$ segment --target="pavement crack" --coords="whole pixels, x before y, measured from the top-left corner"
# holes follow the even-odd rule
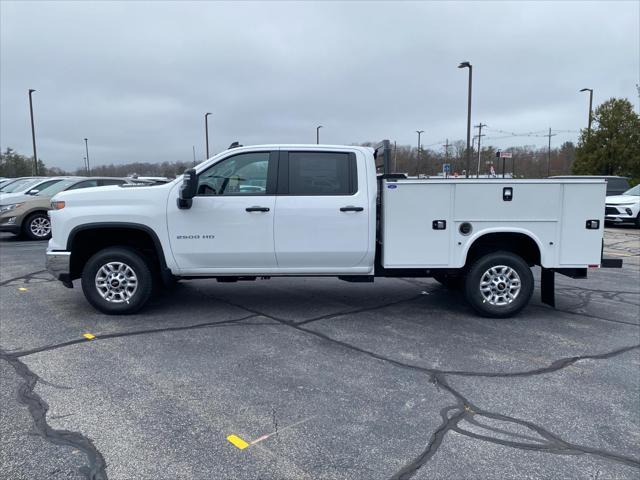
[[[328,314],[296,322],[296,325],[305,325],[317,321],[336,318],[341,316],[361,313],[374,311],[397,305],[404,303],[409,303],[421,298],[425,295],[421,293],[411,297],[382,304],[370,307],[364,307],[357,309]]]
[[[26,365],[13,355],[7,355],[0,349],[0,359],[7,361],[15,370],[18,376],[25,380],[18,390],[18,400],[27,407],[32,418],[37,433],[48,442],[58,445],[71,447],[81,451],[86,455],[88,464],[79,471],[89,480],[107,480],[106,463],[103,456],[95,446],[92,440],[78,432],[74,432],[67,430],[58,430],[51,427],[47,422],[46,414],[49,408],[47,404],[34,390],[37,383],[40,379],[38,375],[31,371]]]
[[[14,282],[21,280],[23,281],[22,284],[37,283],[44,283],[53,282],[55,279],[45,270],[41,270],[33,272],[20,276],[5,280],[0,282],[0,287],[6,286]],[[48,278],[41,278],[35,276],[41,274],[42,274],[46,273]],[[33,280],[38,280],[38,282],[33,282]]]
[[[256,313],[238,318],[229,320],[209,322],[191,325],[158,328],[101,334],[97,333],[95,339],[79,338],[55,344],[47,345],[27,350],[7,352],[3,353],[7,357],[11,357],[18,358],[38,353],[59,349],[65,347],[83,343],[92,342],[115,338],[174,331],[190,330],[202,328],[208,328],[234,325],[245,320],[257,317]],[[242,325],[253,325],[249,323],[242,323]],[[255,325],[265,325],[262,323],[256,323]]]

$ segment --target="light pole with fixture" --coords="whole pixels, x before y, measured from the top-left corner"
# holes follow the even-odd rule
[[[587,138],[589,138],[591,133],[592,115],[592,107],[593,93],[593,89],[585,88],[584,88],[580,90],[580,92],[584,92],[588,91],[589,93],[589,110],[588,123],[588,127]]]
[[[458,68],[469,68],[468,77],[468,105],[467,126],[466,149],[466,178],[468,178],[470,169],[471,159],[470,137],[471,133],[471,112],[472,90],[472,65],[468,61],[462,62],[458,65]]]
[[[34,120],[32,101],[32,93],[36,91],[35,89],[29,89],[28,92],[29,97],[30,115],[31,124],[32,142],[33,147],[34,165],[34,176],[38,176],[38,164],[36,146]]]
[[[213,113],[207,112],[204,117],[205,119],[205,133],[206,153],[206,157],[208,160],[209,156],[209,137],[208,120],[208,116],[212,114]]]

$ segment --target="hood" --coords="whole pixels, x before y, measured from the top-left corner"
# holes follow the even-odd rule
[[[633,195],[616,195],[614,196],[607,196],[605,203],[614,205],[618,204],[633,203],[640,202],[640,197]]]
[[[4,205],[11,204],[20,203],[32,200],[39,197],[32,195],[27,195],[20,193],[12,193],[8,194],[4,194],[0,195],[0,205]]]

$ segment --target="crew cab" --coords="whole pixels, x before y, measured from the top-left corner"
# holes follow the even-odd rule
[[[177,279],[214,278],[220,281],[252,280],[277,276],[331,276],[354,282],[373,282],[376,277],[432,277],[450,287],[462,289],[470,305],[483,316],[508,317],[525,308],[535,288],[531,266],[542,266],[542,301],[554,305],[553,282],[555,272],[582,279],[590,267],[621,266],[621,262],[601,259],[605,189],[604,180],[414,179],[391,171],[389,141],[383,141],[377,149],[356,146],[272,145],[232,148],[211,158],[165,186],[119,186],[63,192],[53,198],[50,214],[53,232],[46,254],[48,270],[68,288],[79,278],[86,298],[96,309],[108,314],[129,314],[141,309],[150,297],[154,283],[170,284]]]

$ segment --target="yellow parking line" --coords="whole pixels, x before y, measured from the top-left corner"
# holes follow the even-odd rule
[[[27,288],[23,287],[19,287],[18,290],[22,292],[27,292],[28,290]]]
[[[228,441],[239,449],[242,450],[248,447],[250,443],[248,443],[239,437],[233,434],[227,437]]]

